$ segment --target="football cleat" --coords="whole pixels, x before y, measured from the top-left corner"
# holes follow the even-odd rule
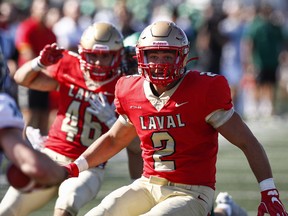
[[[225,204],[230,206],[232,211],[231,216],[248,216],[247,212],[237,204],[234,201],[230,195],[226,192],[220,192],[217,197],[216,200],[216,205],[217,203],[216,209],[218,205],[221,208],[220,206],[224,204]]]

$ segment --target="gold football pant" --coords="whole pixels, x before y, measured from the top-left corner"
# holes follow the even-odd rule
[[[165,179],[157,177],[152,177],[148,178],[142,177],[131,184],[120,188],[114,191],[104,198],[99,205],[88,212],[85,216],[158,216],[162,215],[169,216],[207,216],[212,209],[214,197],[214,190],[207,186],[189,185],[173,183],[170,182]]]

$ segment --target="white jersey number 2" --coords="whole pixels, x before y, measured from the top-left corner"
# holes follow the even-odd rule
[[[169,156],[173,154],[175,151],[175,142],[172,136],[167,132],[157,132],[152,135],[152,140],[154,149],[157,149],[154,154],[153,156],[154,162],[154,169],[157,171],[171,171],[175,170],[175,161],[165,160],[165,156]]]

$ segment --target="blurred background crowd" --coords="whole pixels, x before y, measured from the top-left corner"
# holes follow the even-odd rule
[[[137,33],[150,23],[157,20],[172,20],[185,31],[191,43],[190,57],[199,56],[198,60],[189,64],[190,69],[216,73],[224,75],[230,84],[235,109],[246,119],[257,118],[267,118],[288,114],[288,13],[288,4],[287,0],[149,0],[28,0],[2,0],[0,6],[0,44],[7,60],[10,71],[12,75],[23,63],[36,57],[44,46],[48,43],[57,42],[59,46],[77,52],[79,40],[85,28],[97,21],[107,21],[113,23],[123,34],[125,38]],[[38,92],[13,85],[14,94],[28,124],[40,129],[42,134],[47,134],[50,123],[53,119],[57,110],[57,92]],[[27,25],[34,26],[33,32],[27,32]]]

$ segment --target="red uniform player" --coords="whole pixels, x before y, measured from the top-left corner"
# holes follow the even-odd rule
[[[23,65],[15,74],[15,80],[20,84],[30,88],[47,91],[58,90],[60,95],[59,108],[57,115],[54,122],[49,131],[48,137],[40,151],[45,153],[60,164],[65,165],[77,158],[85,151],[90,144],[104,133],[113,125],[116,120],[116,113],[112,104],[114,97],[115,84],[122,74],[121,68],[121,64],[123,52],[123,39],[122,35],[112,24],[99,22],[88,27],[82,36],[79,47],[79,55],[59,48],[56,44],[48,45],[41,51],[39,57]],[[55,207],[55,215],[76,215],[81,207],[96,196],[99,190],[103,180],[106,160],[103,163],[91,168],[80,174],[78,178],[72,178],[65,181],[61,184],[58,192],[58,187],[54,187],[42,190],[38,190],[28,194],[24,194],[14,188],[10,187],[4,198],[5,202],[0,205],[0,212],[2,211],[4,215],[12,210],[18,215],[26,215],[45,204],[58,193],[59,195]],[[142,164],[138,163],[135,167],[142,170]],[[142,160],[140,155],[141,151],[139,149],[139,159]],[[134,144],[139,145],[139,141]]]
[[[158,99],[153,94],[148,82],[140,76],[133,76],[119,80],[116,93],[118,102],[116,105],[117,110],[120,114],[129,116],[129,120],[133,123],[141,141],[143,150],[144,168],[143,176],[148,178],[151,176],[159,176],[173,182],[177,182],[185,184],[196,185],[200,184],[215,188],[215,177],[216,169],[215,165],[218,148],[218,139],[217,132],[204,119],[214,111],[219,109],[230,110],[232,107],[231,100],[227,83],[224,77],[209,73],[190,72],[186,72],[186,75],[176,91],[166,93]],[[209,172],[203,172],[203,170],[209,170]],[[201,154],[205,151],[205,155]]]
[[[104,198],[101,203],[86,214],[86,216],[98,216],[111,215],[131,216],[138,215],[147,216],[158,215],[205,216],[209,214],[212,208],[214,201],[216,167],[216,158],[218,147],[218,133],[243,151],[260,186],[262,199],[258,209],[258,216],[268,213],[273,216],[280,215],[288,215],[281,201],[273,180],[270,165],[262,146],[239,116],[234,110],[231,101],[230,91],[227,81],[223,76],[210,73],[194,72],[187,70],[186,66],[189,49],[189,43],[184,31],[172,22],[166,21],[158,21],[145,28],[141,34],[136,46],[138,65],[141,74],[120,78],[116,85],[115,102],[116,109],[120,116],[110,130],[94,142],[74,163],[70,163],[67,169],[71,168],[71,175],[77,175],[77,171],[83,172],[90,167],[100,164],[114,155],[127,145],[135,136],[139,136],[143,153],[144,169],[142,177],[131,184],[117,189]]]

